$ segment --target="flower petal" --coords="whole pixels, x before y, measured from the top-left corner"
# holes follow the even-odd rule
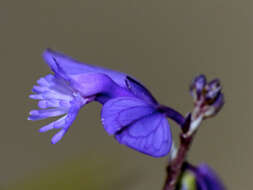
[[[75,106],[71,107],[71,108],[66,118],[65,119],[64,125],[62,126],[60,126],[60,122],[59,124],[57,123],[55,127],[57,128],[61,127],[62,128],[61,130],[52,137],[51,142],[52,144],[56,144],[65,134],[68,130],[74,121],[79,111],[80,108],[77,104],[76,108]]]
[[[55,108],[55,109],[37,110],[34,110],[30,111],[30,115],[28,119],[31,120],[39,120],[51,117],[55,117],[65,114],[67,111],[63,109],[59,108]]]
[[[58,76],[70,82],[74,82],[76,84],[81,84],[80,79],[82,78],[89,79],[93,82],[89,86],[93,85],[93,87],[100,87],[102,81],[103,86],[108,81],[105,76],[111,80],[118,86],[129,91],[134,95],[139,98],[144,100],[152,104],[157,104],[157,102],[148,90],[139,82],[132,77],[124,73],[119,72],[111,70],[105,68],[82,63],[74,59],[59,52],[48,49],[42,54],[46,62],[55,73],[57,77]],[[92,80],[95,75],[86,75],[88,74],[100,74],[100,78]],[[105,89],[112,90],[113,89],[109,87]],[[93,84],[98,81],[98,85]],[[99,98],[104,100],[104,97]],[[86,87],[85,89],[90,89]],[[88,84],[86,83],[85,87]],[[100,79],[105,78],[102,80]],[[103,102],[105,101],[100,101]]]
[[[115,98],[106,102],[102,109],[101,116],[104,127],[106,131],[110,134],[114,134],[117,140],[121,143],[140,152],[150,155],[154,157],[158,157],[165,156],[170,150],[172,142],[170,128],[168,122],[166,118],[163,114],[158,112],[154,107],[144,101],[137,98],[131,97],[121,97],[119,98]]]
[[[54,144],[55,144],[60,141],[67,131],[64,129],[62,129],[54,135],[51,140],[51,143]]]
[[[145,87],[140,83],[131,77],[129,76],[127,76],[126,80],[126,84],[129,90],[137,97],[141,99],[146,101],[147,102],[152,104],[157,105],[158,103],[152,95],[148,90],[146,87]]]
[[[104,104],[103,109],[102,107],[101,117],[105,130],[111,135],[115,134],[115,133],[134,122],[139,119],[156,111],[154,108],[145,102],[139,99],[132,97],[118,97],[120,98],[115,98],[110,100]]]
[[[132,124],[118,132],[115,136],[119,143],[123,144],[138,151],[151,156],[156,157],[161,157],[167,155],[169,152],[172,144],[172,140],[171,136],[170,127],[166,118],[163,114],[157,112],[150,115],[148,115],[138,120]]]
[[[40,128],[39,131],[40,132],[46,132],[53,129],[62,128],[66,122],[65,121],[65,120],[67,116],[66,114],[65,116],[64,116],[57,120],[47,125]]]
[[[47,99],[49,100],[43,100],[39,101],[38,106],[39,107],[43,109],[51,107],[57,107],[68,108],[72,105],[71,104],[69,101],[65,100],[51,99]]]
[[[51,50],[52,49],[47,49],[43,54],[43,56],[46,62],[52,69],[53,70],[57,72],[58,70],[56,63],[60,66],[67,75],[74,75],[88,73],[92,72],[101,73],[108,75],[115,82],[122,87],[125,87],[125,82],[126,74],[119,72],[114,71],[104,68],[82,63],[74,59],[59,52]]]

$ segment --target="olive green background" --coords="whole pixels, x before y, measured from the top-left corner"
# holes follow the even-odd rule
[[[211,165],[219,174],[229,189],[253,189],[253,155],[252,140],[253,128],[250,116],[252,117],[252,96],[253,28],[253,0],[187,0],[81,0],[75,1],[37,0],[0,0],[0,43],[1,119],[0,142],[0,190],[79,189],[160,190],[164,181],[167,158],[156,159],[146,156],[120,145],[104,131],[99,118],[101,105],[94,103],[87,105],[81,112],[68,133],[61,142],[55,145],[50,145],[50,138],[56,131],[43,134],[38,134],[37,129],[50,121],[32,122],[26,120],[29,110],[36,108],[36,102],[27,98],[32,88],[38,78],[50,72],[41,55],[44,49],[48,47],[65,53],[85,62],[110,68],[131,74],[144,83],[160,102],[179,110],[185,114],[192,110],[192,100],[188,92],[188,86],[193,77],[200,73],[206,74],[209,79],[217,77],[221,79],[226,99],[225,107],[217,117],[204,122],[194,142],[189,158],[195,164],[204,161]],[[177,126],[171,122],[175,139],[179,130],[174,130]]]

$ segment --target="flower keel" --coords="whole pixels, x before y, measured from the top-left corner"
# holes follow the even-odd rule
[[[59,129],[59,132],[55,134],[51,140],[52,144],[57,143],[65,134],[75,119],[81,107],[88,103],[92,98],[84,98],[77,92],[68,85],[66,81],[53,75],[48,75],[42,78],[37,81],[38,85],[33,86],[33,91],[35,94],[30,95],[30,98],[39,100],[38,104],[39,110],[32,110],[27,120],[38,120],[47,118],[52,117],[63,116],[55,121],[39,129],[40,132],[46,132],[53,129]]]

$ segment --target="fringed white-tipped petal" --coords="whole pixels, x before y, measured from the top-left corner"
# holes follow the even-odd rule
[[[60,141],[67,131],[64,129],[62,129],[54,135],[51,140],[51,143],[54,144],[55,144]]]
[[[64,126],[66,117],[68,116],[66,115],[57,120],[47,125],[40,128],[39,131],[40,132],[46,132],[50,130],[55,129],[62,128]]]
[[[56,108],[54,109],[37,110],[34,110],[30,111],[30,120],[38,120],[47,118],[52,117],[56,117],[64,114],[67,113],[68,110],[60,108]]]
[[[48,100],[42,100],[38,102],[38,107],[41,107],[39,108],[44,109],[52,107],[60,107],[69,108],[71,106],[70,102],[66,100],[50,99]]]
[[[62,79],[60,79],[52,75],[48,75],[43,78],[41,78],[37,81],[38,85],[34,86],[33,89],[34,94],[28,96],[32,99],[36,99],[41,101],[38,102],[38,106],[42,110],[32,110],[28,119],[31,120],[39,120],[51,117],[55,117],[63,115],[61,118],[47,125],[46,125],[39,129],[40,132],[45,132],[54,129],[60,129],[60,131],[54,135],[51,141],[53,145],[58,142],[64,135],[68,130],[71,125],[75,119],[80,108],[87,103],[88,100],[79,95],[78,93],[71,89],[71,87]]]

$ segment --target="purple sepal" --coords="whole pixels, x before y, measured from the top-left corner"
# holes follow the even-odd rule
[[[172,142],[170,127],[166,118],[164,114],[160,113],[153,107],[142,100],[136,98],[130,97],[122,97],[109,100],[103,107],[101,115],[102,121],[105,129],[110,135],[114,134],[116,139],[122,144],[126,145],[131,148],[148,155],[155,157],[161,157],[167,155],[170,150]]]
[[[101,119],[105,129],[110,135],[113,135],[119,131],[132,124],[141,118],[156,112],[156,109],[150,105],[140,99],[133,97],[118,97],[120,98],[115,98],[110,100],[105,103],[102,109],[101,114]]]
[[[163,114],[159,113],[154,113],[148,116],[141,118],[134,123],[128,126],[123,130],[116,133],[115,137],[120,143],[125,145],[138,151],[151,156],[156,157],[161,157],[167,155],[169,152],[172,144],[172,140],[171,136],[170,127],[166,118]]]
[[[70,84],[74,89],[77,88],[79,92],[92,90],[92,92],[89,92],[83,95],[88,96],[95,94],[95,93],[100,95],[96,98],[100,103],[104,103],[110,98],[122,96],[135,96],[156,106],[157,102],[150,92],[139,82],[132,77],[124,73],[119,72],[111,70],[101,67],[95,66],[80,62],[74,59],[59,52],[48,49],[42,54],[46,62],[54,72],[57,75],[61,77],[70,82]],[[100,96],[104,94],[106,96]]]
[[[71,75],[77,75],[91,73],[100,73],[104,74],[108,76],[117,84],[122,87],[126,87],[126,83],[125,82],[126,78],[128,75],[127,74],[116,71],[115,71],[101,67],[96,66],[85,63],[75,60],[75,59],[60,52],[49,49],[46,49],[43,53],[43,57],[45,61],[53,71],[55,67],[56,69],[56,62],[57,62],[66,74],[70,76]]]

